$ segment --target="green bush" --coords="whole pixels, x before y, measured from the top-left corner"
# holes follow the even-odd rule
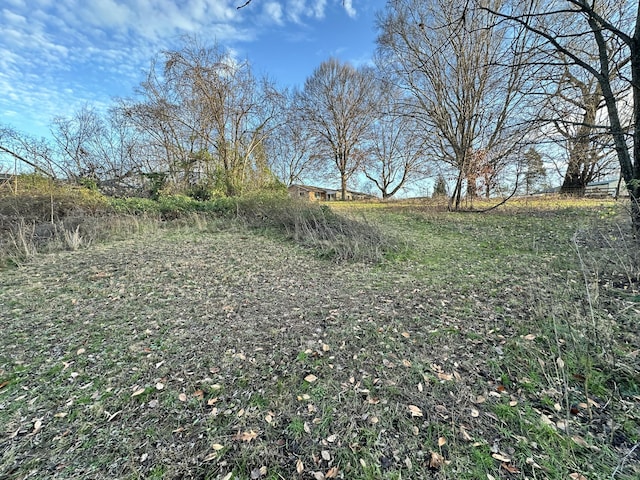
[[[177,219],[192,213],[201,213],[219,216],[228,216],[234,213],[236,207],[235,200],[231,198],[222,198],[205,201],[199,201],[184,195],[173,195],[171,196],[162,196],[155,200],[144,198],[130,197],[132,198],[114,198],[110,199],[110,205],[113,212],[118,214],[159,216],[164,219],[170,220]]]

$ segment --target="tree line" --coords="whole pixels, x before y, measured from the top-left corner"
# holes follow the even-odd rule
[[[451,209],[461,208],[461,199],[533,191],[543,178],[548,166],[563,176],[562,192],[581,195],[588,183],[619,169],[633,199],[640,193],[640,138],[634,128],[639,109],[640,41],[637,3],[627,0],[604,0],[589,3],[583,0],[389,0],[377,17],[377,48],[373,65],[358,67],[331,57],[320,64],[299,88],[280,88],[271,80],[255,76],[248,61],[237,61],[220,45],[205,45],[192,38],[176,49],[159,53],[132,98],[114,100],[108,111],[99,113],[88,105],[69,115],[52,119],[50,140],[36,140],[7,126],[0,130],[1,150],[48,174],[105,183],[147,176],[160,188],[199,197],[236,195],[255,189],[325,177],[337,179],[343,192],[358,178],[366,178],[384,199],[391,197],[412,182],[438,176],[434,190],[449,194]],[[634,221],[640,225],[640,214],[636,206]]]

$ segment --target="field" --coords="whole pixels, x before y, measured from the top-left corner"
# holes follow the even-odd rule
[[[35,255],[21,265],[0,271],[0,478],[15,479],[233,479],[418,479],[640,479],[640,306],[637,247],[628,237],[623,207],[609,200],[573,202],[559,199],[513,204],[489,213],[451,213],[419,203],[334,204],[337,213],[369,224],[395,244],[377,261],[337,261],[270,228],[254,228],[238,220],[197,217],[148,225],[123,239],[94,243],[86,248]]]

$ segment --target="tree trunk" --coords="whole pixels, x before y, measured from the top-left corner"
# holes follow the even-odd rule
[[[570,159],[560,191],[559,193],[576,196],[584,196],[586,188],[586,185],[581,174],[581,160],[577,159]],[[574,156],[573,151],[570,156]]]
[[[347,192],[347,179],[346,177],[343,173],[341,176],[341,189],[342,201],[346,201],[347,197],[346,198]]]

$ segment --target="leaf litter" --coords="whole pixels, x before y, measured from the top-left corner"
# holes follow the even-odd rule
[[[472,320],[458,313],[468,308],[470,296],[423,285],[408,273],[383,273],[367,266],[331,265],[331,280],[327,281],[327,263],[266,237],[223,231],[174,238],[171,234],[43,257],[42,263],[11,272],[2,294],[17,297],[15,309],[30,308],[30,313],[8,327],[4,337],[1,370],[14,372],[18,387],[1,377],[2,419],[8,426],[11,456],[4,450],[1,474],[54,471],[48,478],[117,478],[132,474],[130,458],[146,459],[135,468],[149,475],[152,465],[163,465],[166,476],[231,478],[238,465],[250,466],[245,475],[258,479],[273,471],[287,478],[296,473],[321,478],[355,478],[361,468],[379,468],[409,477],[435,475],[439,478],[457,478],[447,469],[466,465],[457,441],[474,449],[487,449],[504,428],[491,409],[502,402],[517,410],[531,399],[520,390],[506,387],[493,374],[485,352],[512,336],[534,344],[541,336],[505,327],[490,301],[476,303]],[[542,451],[530,464],[514,466],[508,451],[515,438],[504,438],[496,453],[494,476],[512,475],[545,461]],[[598,438],[583,429],[580,435],[569,429],[573,443],[582,449],[598,443]],[[84,392],[63,373],[73,364],[77,374],[94,381]],[[567,362],[558,356],[553,363],[560,369],[567,368]],[[548,410],[538,416],[558,426]],[[43,399],[28,405],[24,392]],[[29,412],[30,425],[16,413]],[[527,317],[513,305],[511,315]],[[348,452],[347,461],[331,464]],[[368,432],[374,432],[375,442],[367,440]],[[91,271],[109,272],[97,278]]]

